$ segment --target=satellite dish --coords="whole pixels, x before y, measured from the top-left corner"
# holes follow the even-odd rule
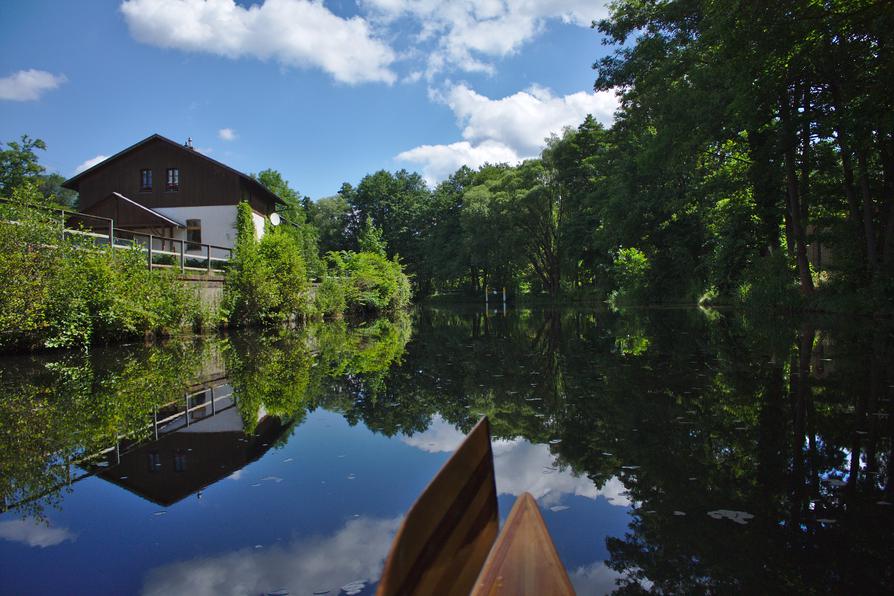
[[[278,226],[281,222],[281,218],[279,214],[274,212],[274,213],[270,214],[269,218],[270,222],[273,226]]]

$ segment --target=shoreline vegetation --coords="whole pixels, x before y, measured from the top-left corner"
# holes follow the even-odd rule
[[[269,228],[261,240],[257,240],[247,202],[238,207],[237,242],[224,278],[223,300],[217,309],[201,304],[197,290],[180,280],[173,269],[149,269],[141,248],[97,247],[90,237],[63,233],[63,223],[44,207],[52,206],[32,181],[25,181],[10,194],[11,203],[0,203],[0,283],[4,289],[0,302],[0,353],[66,348],[86,349],[95,344],[200,333],[227,328],[293,325],[300,321],[395,314],[410,303],[410,283],[397,259],[387,260],[383,252],[369,253],[344,251],[328,255],[321,268],[322,281],[312,294],[299,234],[287,228]]]
[[[54,240],[53,223],[31,215],[0,225],[0,350],[85,346],[92,342],[225,326],[275,326],[310,318],[391,313],[415,301],[455,296],[481,300],[487,288],[507,289],[511,302],[533,304],[606,303],[612,308],[676,304],[725,305],[761,313],[822,312],[894,316],[894,97],[889,91],[894,75],[894,13],[885,2],[794,2],[749,5],[731,13],[702,2],[620,1],[612,3],[608,17],[593,24],[611,50],[595,64],[595,90],[616,93],[620,104],[609,127],[590,117],[547,138],[540,155],[517,164],[487,163],[475,169],[464,166],[431,188],[419,173],[377,171],[317,201],[300,195],[276,170],[263,170],[254,177],[284,201],[283,224],[255,240],[241,212],[239,238],[229,270],[221,310],[208,313],[168,273],[139,270],[137,256],[124,251],[84,251],[74,239]],[[77,206],[77,195],[61,187],[62,175],[46,172],[36,155],[46,144],[25,135],[0,147],[0,197],[22,204]]]

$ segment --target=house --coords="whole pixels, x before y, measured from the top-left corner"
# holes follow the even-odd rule
[[[115,228],[156,236],[185,240],[187,252],[202,250],[199,243],[232,249],[235,241],[236,206],[243,200],[252,206],[254,223],[259,237],[263,234],[265,222],[283,201],[255,179],[209,157],[194,149],[191,140],[182,145],[156,133],[63,182],[63,187],[79,192],[79,208],[82,213],[113,219]]]

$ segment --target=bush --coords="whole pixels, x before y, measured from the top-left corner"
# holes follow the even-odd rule
[[[336,317],[341,317],[347,309],[347,304],[345,294],[345,284],[340,283],[338,279],[330,276],[326,276],[318,287],[316,291],[315,301],[316,311],[323,316]]]
[[[633,247],[619,249],[613,262],[612,271],[616,285],[616,289],[612,294],[610,299],[613,304],[635,304],[648,302],[648,275],[651,267],[647,256],[639,249]]]
[[[250,204],[243,202],[237,208],[237,237],[224,285],[223,314],[227,322],[236,326],[260,324],[266,325],[278,324],[309,311],[309,306],[306,298],[307,274],[300,243],[294,236],[283,230],[274,229],[267,232],[260,242],[256,239]]]
[[[197,294],[177,280],[173,271],[149,271],[144,254],[138,247],[126,248],[95,247],[91,239],[73,235],[63,235],[60,222],[45,211],[24,206],[35,189],[26,186],[14,192],[14,198],[22,204],[5,205],[0,213],[0,282],[4,290],[0,296],[0,350],[86,346],[97,341],[143,336],[149,333],[169,335],[192,323],[200,309]]]
[[[319,311],[332,314],[333,305],[339,304],[341,300],[333,286],[338,285],[344,302],[343,309],[358,314],[370,314],[396,311],[407,306],[410,302],[411,290],[410,282],[397,259],[390,260],[380,253],[343,251],[329,253],[330,273],[324,281],[325,289],[322,293],[318,292],[317,306]],[[325,306],[321,301],[330,301]]]
[[[734,299],[734,303],[738,306],[760,311],[786,310],[791,311],[798,309],[802,306],[797,277],[794,271],[787,263],[781,250],[775,254],[758,259],[745,273],[742,282]]]

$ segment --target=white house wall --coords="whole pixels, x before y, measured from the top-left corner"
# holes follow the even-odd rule
[[[236,233],[235,226],[237,209],[235,205],[221,205],[217,206],[202,206],[155,208],[154,210],[184,225],[190,219],[198,219],[201,223],[201,243],[228,248],[232,248],[235,242]],[[263,216],[253,212],[252,219],[258,239],[264,234],[265,220]],[[173,236],[178,239],[186,239],[186,229],[177,229]]]

